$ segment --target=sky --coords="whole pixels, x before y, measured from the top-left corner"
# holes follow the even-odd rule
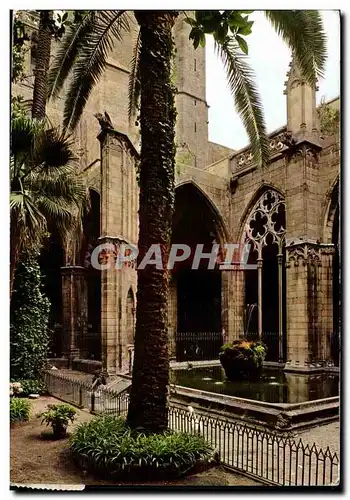
[[[262,12],[255,12],[251,14],[250,19],[255,21],[251,35],[246,38],[249,48],[249,61],[256,74],[257,81],[263,104],[268,132],[271,132],[286,123],[286,100],[283,94],[284,84],[291,59],[290,51],[282,40],[278,36]],[[214,52],[214,45],[212,37],[207,37],[206,52],[206,96],[209,107],[209,140],[237,150],[248,144],[248,139],[239,116],[235,111],[233,99],[227,85],[225,72],[222,63]],[[319,89],[316,95],[317,103],[324,97],[328,100],[340,95],[340,21],[338,11],[324,10],[322,14],[325,30],[327,35],[328,55],[325,74],[325,78],[318,83]]]

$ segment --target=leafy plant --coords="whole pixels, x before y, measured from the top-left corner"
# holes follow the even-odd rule
[[[262,341],[249,341],[245,339],[240,340],[236,340],[231,343],[225,344],[222,346],[219,354],[219,358],[222,365],[229,380],[234,380],[238,378],[258,378],[261,374],[263,363],[267,353],[267,347]]]
[[[31,119],[24,116],[18,116],[12,120],[11,131],[10,183],[11,185],[10,202],[11,234],[10,265],[10,281],[12,290],[15,268],[21,251],[25,251],[35,246],[40,246],[48,231],[52,232],[56,230],[63,239],[70,229],[81,227],[81,213],[87,202],[86,189],[83,179],[77,172],[76,161],[71,148],[71,140],[63,136],[57,128],[48,128],[44,121]]]
[[[320,130],[322,134],[328,135],[339,134],[340,118],[340,114],[339,109],[335,109],[325,102],[324,97],[321,101],[320,105],[317,110],[318,115],[320,124]]]
[[[26,397],[30,394],[37,394],[41,395],[46,393],[47,391],[46,385],[44,381],[39,379],[26,379],[22,380],[19,380],[14,383],[20,384],[21,390],[22,388],[21,395],[22,397]]]
[[[181,475],[193,467],[196,462],[201,459],[209,459],[212,455],[212,449],[201,436],[182,433],[175,433],[167,432],[160,434],[147,434],[139,433],[130,429],[123,418],[111,416],[103,416],[81,424],[77,427],[71,437],[71,450],[75,458],[82,467],[90,469],[98,475],[119,478],[138,478],[142,477],[152,479],[156,477],[173,476]]]
[[[50,425],[53,430],[53,436],[58,439],[66,436],[67,428],[70,422],[73,423],[76,418],[76,410],[69,405],[65,404],[56,404],[52,405],[48,405],[47,410],[39,415],[42,419],[42,423],[46,422],[46,425]]]
[[[39,378],[46,361],[49,339],[49,333],[48,324],[50,304],[42,289],[42,279],[40,267],[37,260],[37,254],[33,253],[26,255],[22,254],[16,273],[10,311],[10,370],[11,378],[16,380],[33,379]]]
[[[24,399],[14,398],[10,398],[10,423],[15,423],[21,421],[28,421],[30,416],[31,406],[30,402]]]

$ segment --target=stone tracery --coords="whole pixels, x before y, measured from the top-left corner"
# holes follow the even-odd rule
[[[262,248],[268,245],[267,239],[268,235],[272,235],[272,244],[277,243],[280,252],[282,248],[285,240],[285,211],[284,198],[276,191],[269,189],[259,198],[252,211],[245,228],[245,239],[253,243],[254,249],[258,251],[259,258],[261,258]]]

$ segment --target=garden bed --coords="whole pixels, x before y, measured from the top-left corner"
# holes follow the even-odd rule
[[[50,441],[41,437],[41,432],[48,432],[46,427],[40,424],[41,420],[35,415],[45,410],[48,404],[54,404],[59,401],[52,397],[42,397],[33,401],[33,411],[29,422],[12,426],[11,431],[11,466],[10,479],[12,484],[73,484],[109,485],[116,484],[121,486],[136,484],[126,482],[114,483],[95,479],[77,468],[70,458],[68,451],[68,440]],[[137,485],[152,486],[247,486],[259,486],[257,482],[239,475],[230,473],[221,467],[215,467],[210,470],[172,481],[160,481],[149,483],[137,483]],[[78,420],[69,429],[81,422],[91,420],[92,415],[84,411],[78,411]]]

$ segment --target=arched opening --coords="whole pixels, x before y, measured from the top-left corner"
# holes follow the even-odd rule
[[[171,278],[171,287],[176,287],[176,295],[177,313],[173,316],[177,318],[176,333],[176,356],[178,360],[212,359],[217,357],[222,341],[221,328],[221,273],[216,262],[213,269],[208,269],[209,259],[202,258],[199,263],[198,269],[192,269],[193,259],[198,245],[203,244],[202,252],[209,254],[213,248],[213,244],[223,242],[222,224],[217,213],[205,195],[194,184],[185,184],[176,189],[172,237],[172,244],[187,244],[191,250],[190,257],[184,261],[175,263]]]
[[[61,238],[57,232],[52,232],[46,244],[42,250],[39,259],[40,266],[43,277],[44,291],[51,304],[49,320],[49,328],[52,333],[48,356],[51,357],[61,357],[63,347],[62,328],[62,287],[61,268],[64,264],[64,251],[62,247]]]
[[[87,332],[83,347],[83,351],[85,356],[90,359],[101,360],[101,272],[91,265],[91,254],[93,250],[98,243],[98,239],[100,235],[100,196],[98,192],[89,188],[90,202],[90,208],[83,218],[83,241],[82,250],[83,264],[87,269],[87,288],[88,292],[87,303]]]
[[[339,366],[340,335],[341,329],[341,297],[340,293],[341,287],[340,256],[340,229],[339,222],[340,224],[339,209],[339,189],[337,184],[332,193],[331,208],[331,216],[333,217],[332,226],[332,242],[334,245],[333,266],[332,283],[333,295],[332,299],[333,305],[333,331],[331,337],[331,354],[333,361],[336,366]]]
[[[283,362],[286,355],[286,284],[285,261],[285,208],[283,196],[269,188],[261,195],[248,216],[243,235],[242,242],[251,244],[248,263],[257,267],[245,271],[245,323],[242,335],[250,339],[261,339],[268,347],[267,360]]]

